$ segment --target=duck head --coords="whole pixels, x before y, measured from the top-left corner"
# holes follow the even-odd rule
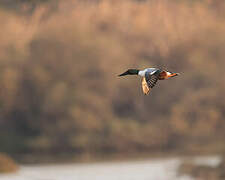
[[[133,75],[138,75],[139,71],[138,69],[128,69],[127,71],[117,76]]]

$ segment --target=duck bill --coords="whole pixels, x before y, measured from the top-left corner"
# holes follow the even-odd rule
[[[123,73],[117,76],[124,76],[129,74],[129,72],[127,71]]]
[[[167,76],[169,77],[174,77],[179,75],[179,73],[171,73],[171,74]]]

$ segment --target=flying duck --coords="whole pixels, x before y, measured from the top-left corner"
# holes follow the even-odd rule
[[[133,69],[129,69],[125,72],[119,75],[119,76],[132,75],[138,75],[142,77],[142,88],[143,92],[145,95],[149,94],[150,91],[155,85],[158,80],[163,80],[168,79],[172,77],[178,76],[180,74],[178,73],[174,73],[164,70],[156,68],[147,68],[143,70]]]

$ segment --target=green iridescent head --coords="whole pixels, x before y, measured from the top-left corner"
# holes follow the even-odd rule
[[[138,75],[139,71],[138,69],[128,69],[127,71],[119,75],[119,76],[132,75]]]

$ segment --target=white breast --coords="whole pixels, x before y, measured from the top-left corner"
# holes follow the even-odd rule
[[[152,74],[159,69],[156,68],[146,68],[148,69],[140,70],[138,74],[139,75],[143,77],[144,77],[146,72],[150,72],[148,73]]]
[[[145,70],[140,70],[138,73],[138,75],[144,77],[146,72],[146,68]]]

